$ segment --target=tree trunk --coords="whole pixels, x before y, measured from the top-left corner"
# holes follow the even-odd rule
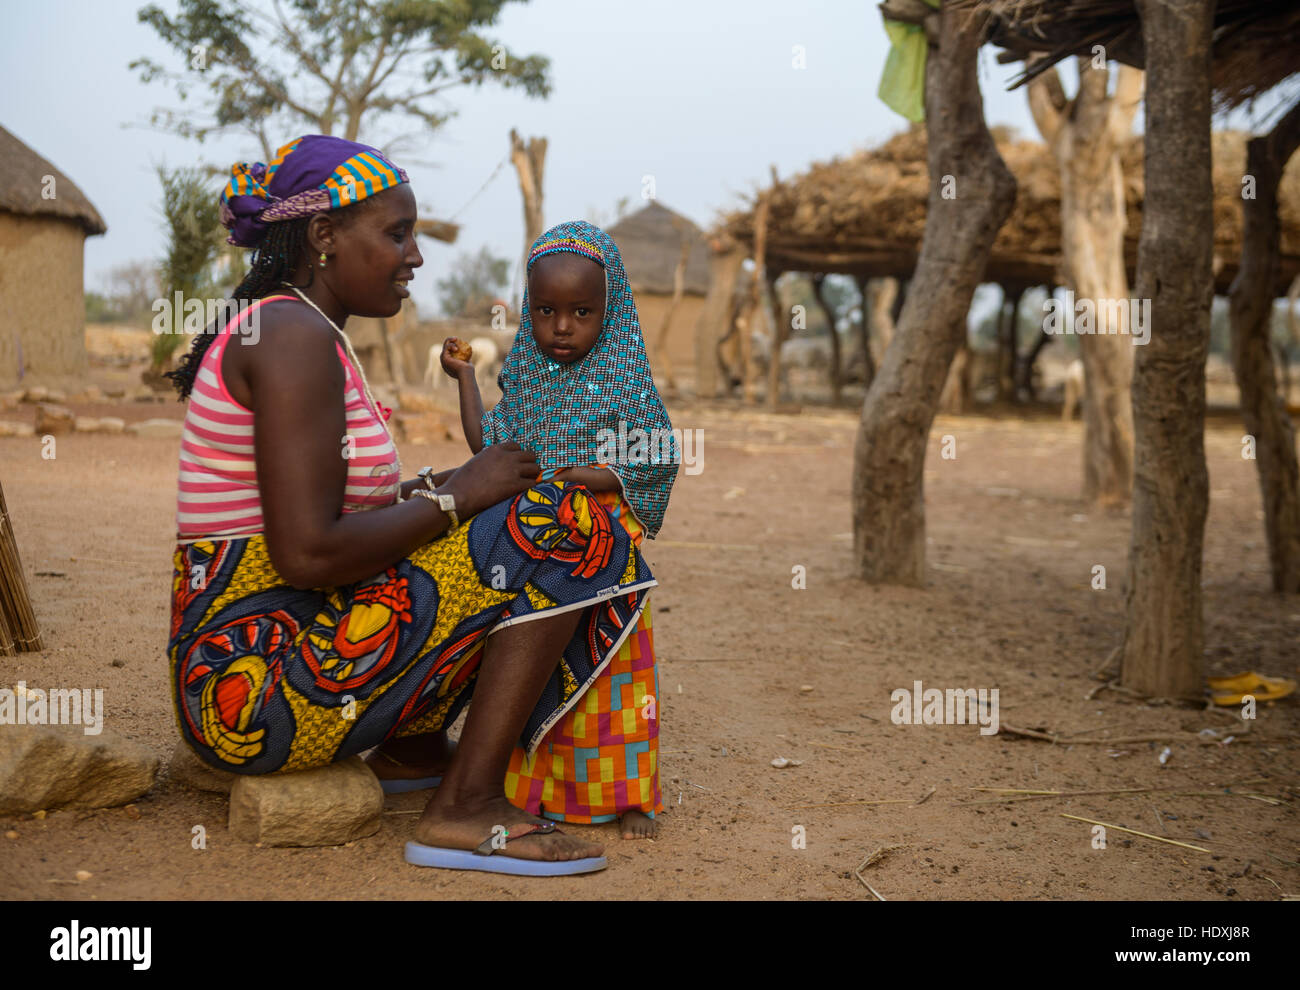
[[[1267,136],[1253,138],[1247,145],[1246,173],[1255,177],[1255,199],[1243,199],[1243,243],[1240,267],[1229,291],[1233,366],[1240,391],[1243,419],[1247,433],[1255,438],[1255,455],[1263,503],[1273,589],[1280,592],[1300,593],[1300,469],[1297,464],[1296,441],[1284,394],[1279,396],[1271,350],[1271,320],[1279,266],[1278,185],[1287,162],[1300,143],[1300,103],[1292,108]]]
[[[829,375],[833,405],[838,405],[841,399],[842,377],[841,348],[836,326],[835,314],[825,298],[823,293],[825,274],[815,274],[812,279],[817,301],[830,329],[831,347]]]
[[[1034,368],[1037,360],[1043,348],[1052,342],[1054,336],[1041,330],[1039,336],[1019,367],[1019,379],[1016,387],[1023,390],[1031,402],[1037,399],[1036,390],[1034,384]]]
[[[860,344],[863,356],[864,366],[864,387],[869,389],[875,377],[876,371],[876,364],[871,344],[872,328],[872,317],[869,301],[869,280],[859,276],[855,281],[860,295],[860,309],[861,317],[859,325]]]
[[[882,361],[893,339],[903,296],[899,280],[892,277],[871,280],[870,290],[871,296],[870,308],[872,333],[877,343],[877,354]]]
[[[531,137],[526,145],[513,128],[510,133],[511,149],[511,160],[517,172],[523,201],[525,234],[525,256],[544,229],[543,220],[543,185],[544,163],[548,142],[546,138]]]
[[[713,398],[719,395],[718,371],[729,375],[731,370],[721,366],[718,351],[720,342],[734,332],[733,302],[737,281],[743,261],[743,252],[730,242],[715,244],[711,257],[709,289],[695,327],[696,396],[704,398]],[[730,382],[724,391],[730,392]]]
[[[864,402],[854,453],[853,504],[855,556],[858,574],[868,581],[921,585],[925,576],[925,531],[923,471],[929,432],[949,365],[966,335],[966,316],[973,291],[981,279],[997,231],[1011,213],[1017,183],[999,155],[985,123],[977,70],[977,57],[985,16],[955,12],[946,4],[938,14],[940,44],[929,48],[925,74],[929,186],[926,226],[919,257],[893,340]],[[956,198],[942,198],[943,176],[954,176]]]
[[[1137,350],[1132,389],[1136,461],[1121,679],[1124,687],[1149,696],[1200,698],[1204,665],[1201,579],[1204,527],[1208,505],[1208,476],[1204,452],[1205,374],[1212,297],[1213,209],[1210,130],[1211,34],[1214,0],[1138,0],[1149,80],[1146,104],[1144,221],[1139,244],[1136,295],[1153,304],[1149,343]]]
[[[782,273],[769,271],[765,269],[766,283],[771,302],[771,351],[769,365],[768,407],[773,413],[777,410],[780,400],[782,374],[781,355],[781,345],[788,338],[789,322],[789,310],[783,304],[776,283]]]
[[[944,386],[941,391],[938,403],[938,411],[946,415],[959,415],[964,412],[969,403],[968,375],[967,370],[970,357],[969,347],[962,345],[958,350],[949,367]]]
[[[1002,286],[1002,301],[998,311],[996,329],[999,343],[998,364],[998,391],[1001,399],[1014,403],[1016,399],[1016,369],[1019,357],[1016,330],[1015,308],[1011,306],[1010,294]]]
[[[752,362],[751,357],[753,333],[762,308],[762,288],[766,279],[765,270],[766,236],[771,196],[769,191],[760,196],[755,215],[753,254],[754,269],[747,302],[739,328],[740,337],[738,341],[742,372],[742,401],[748,406],[755,402]],[[775,337],[775,329],[771,337]]]
[[[1072,101],[1067,101],[1055,68],[1039,76],[1030,86],[1030,105],[1039,130],[1056,157],[1061,179],[1062,255],[1066,281],[1078,300],[1092,300],[1097,313],[1090,333],[1079,333],[1080,353],[1085,372],[1084,434],[1084,498],[1102,504],[1127,504],[1131,494],[1133,471],[1133,429],[1130,393],[1133,361],[1133,338],[1128,335],[1128,287],[1123,254],[1126,213],[1120,150],[1129,133],[1142,89],[1142,71],[1120,65],[1114,95],[1108,95],[1109,69],[1092,65],[1090,56],[1077,59],[1080,88]],[[1110,301],[1124,304],[1113,309]]]

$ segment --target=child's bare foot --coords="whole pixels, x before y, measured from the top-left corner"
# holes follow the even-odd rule
[[[622,838],[627,839],[655,839],[659,828],[657,820],[650,817],[639,811],[627,811],[621,817]]]
[[[523,822],[550,824],[547,820],[520,810],[502,796],[472,807],[435,807],[433,798],[415,827],[415,840],[423,844],[442,848],[472,850],[493,834],[494,826],[508,827]],[[549,834],[533,834],[510,840],[507,845],[495,854],[536,861],[567,861],[603,855],[604,846],[556,831]]]
[[[447,738],[444,731],[432,734],[391,739],[369,753],[364,760],[380,780],[419,779],[444,775],[456,751],[456,744]]]

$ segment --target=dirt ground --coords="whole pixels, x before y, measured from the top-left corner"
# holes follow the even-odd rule
[[[725,405],[669,403],[675,426],[704,430],[703,471],[679,479],[661,536],[646,555],[662,586],[651,595],[660,668],[661,778],[667,804],[657,842],[622,841],[610,825],[581,830],[606,841],[609,870],[577,879],[527,879],[415,869],[400,859],[422,796],[390,796],[380,833],[342,848],[257,849],[228,834],[226,799],[161,780],[132,816],[123,808],[0,819],[0,880],[2,898],[364,898],[397,899],[585,898],[870,899],[854,871],[872,850],[898,844],[862,876],[887,899],[1276,899],[1300,892],[1296,697],[1262,706],[1245,743],[1175,742],[1162,766],[1163,744],[1068,745],[981,733],[975,725],[895,725],[890,694],[899,687],[998,688],[1001,724],[1106,738],[1231,727],[1227,714],[1139,702],[1106,689],[1087,701],[1098,668],[1121,638],[1129,519],[1088,511],[1079,499],[1081,423],[972,416],[937,420],[926,470],[929,584],[917,590],[868,586],[851,576],[850,476],[856,412],[806,408],[800,416],[776,416]],[[36,438],[0,439],[4,487],[48,649],[0,661],[0,685],[103,687],[108,729],[151,747],[166,761],[176,739],[164,659],[178,440],[74,434],[59,439],[55,460],[43,460]],[[1251,671],[1294,677],[1300,674],[1300,599],[1270,592],[1255,463],[1241,458],[1240,425],[1217,417],[1206,430],[1211,490],[1204,568],[1207,663],[1211,675]],[[404,443],[404,465],[447,465],[465,459],[460,442]],[[998,802],[990,787],[1095,791],[1146,787],[1154,791]],[[1204,847],[1205,853],[1111,830],[1105,850],[1093,848],[1092,826],[1065,813]],[[182,406],[115,404],[126,418],[181,415]],[[190,848],[195,824],[207,829],[207,849]],[[939,457],[944,435],[955,438],[956,459]],[[1106,567],[1106,590],[1090,586],[1096,564]],[[806,569],[806,589],[792,588],[796,566]],[[780,756],[802,763],[776,769]]]

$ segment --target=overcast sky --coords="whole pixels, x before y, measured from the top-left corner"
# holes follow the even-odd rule
[[[425,262],[411,288],[424,313],[436,307],[435,281],[456,253],[485,246],[512,259],[522,250],[522,207],[514,172],[508,163],[482,193],[470,202],[507,153],[509,129],[550,139],[545,176],[546,225],[596,212],[608,216],[622,196],[641,206],[642,176],[653,175],[659,201],[704,226],[768,178],[771,164],[785,177],[819,161],[878,143],[907,125],[875,96],[888,46],[876,5],[862,0],[811,0],[801,6],[778,0],[657,0],[652,4],[596,0],[536,0],[507,6],[491,35],[519,54],[546,54],[552,61],[553,95],[543,102],[492,86],[451,89],[449,103],[460,115],[436,133],[407,132],[407,156],[394,155],[409,173],[423,214],[460,221],[462,236],[454,246],[421,239]],[[0,123],[70,177],[96,205],[110,229],[86,244],[86,287],[101,290],[106,272],[119,263],[160,257],[163,247],[155,164],[228,164],[262,157],[255,142],[235,135],[198,144],[140,126],[155,106],[177,104],[163,84],[143,85],[127,63],[139,56],[175,61],[151,29],[138,23],[132,0],[51,0],[6,6],[0,57]],[[1004,91],[1014,67],[998,66],[986,48],[980,71],[987,119],[1035,135],[1023,91]],[[795,45],[804,46],[806,69],[792,67]],[[406,164],[412,156],[430,164]]]

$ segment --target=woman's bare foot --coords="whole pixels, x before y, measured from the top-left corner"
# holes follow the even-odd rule
[[[503,795],[471,807],[437,807],[433,797],[415,827],[414,836],[416,841],[425,845],[451,849],[473,850],[494,833],[494,825],[506,828],[520,823],[555,824],[515,808]],[[528,860],[549,861],[567,861],[603,855],[604,847],[558,831],[546,835],[536,834],[513,839],[495,854]]]
[[[622,838],[627,839],[653,839],[657,837],[659,827],[656,819],[650,817],[639,811],[629,810],[621,815]]]
[[[380,780],[401,780],[443,776],[449,767],[456,750],[456,744],[448,739],[444,731],[431,734],[390,739],[371,752],[363,759]]]

